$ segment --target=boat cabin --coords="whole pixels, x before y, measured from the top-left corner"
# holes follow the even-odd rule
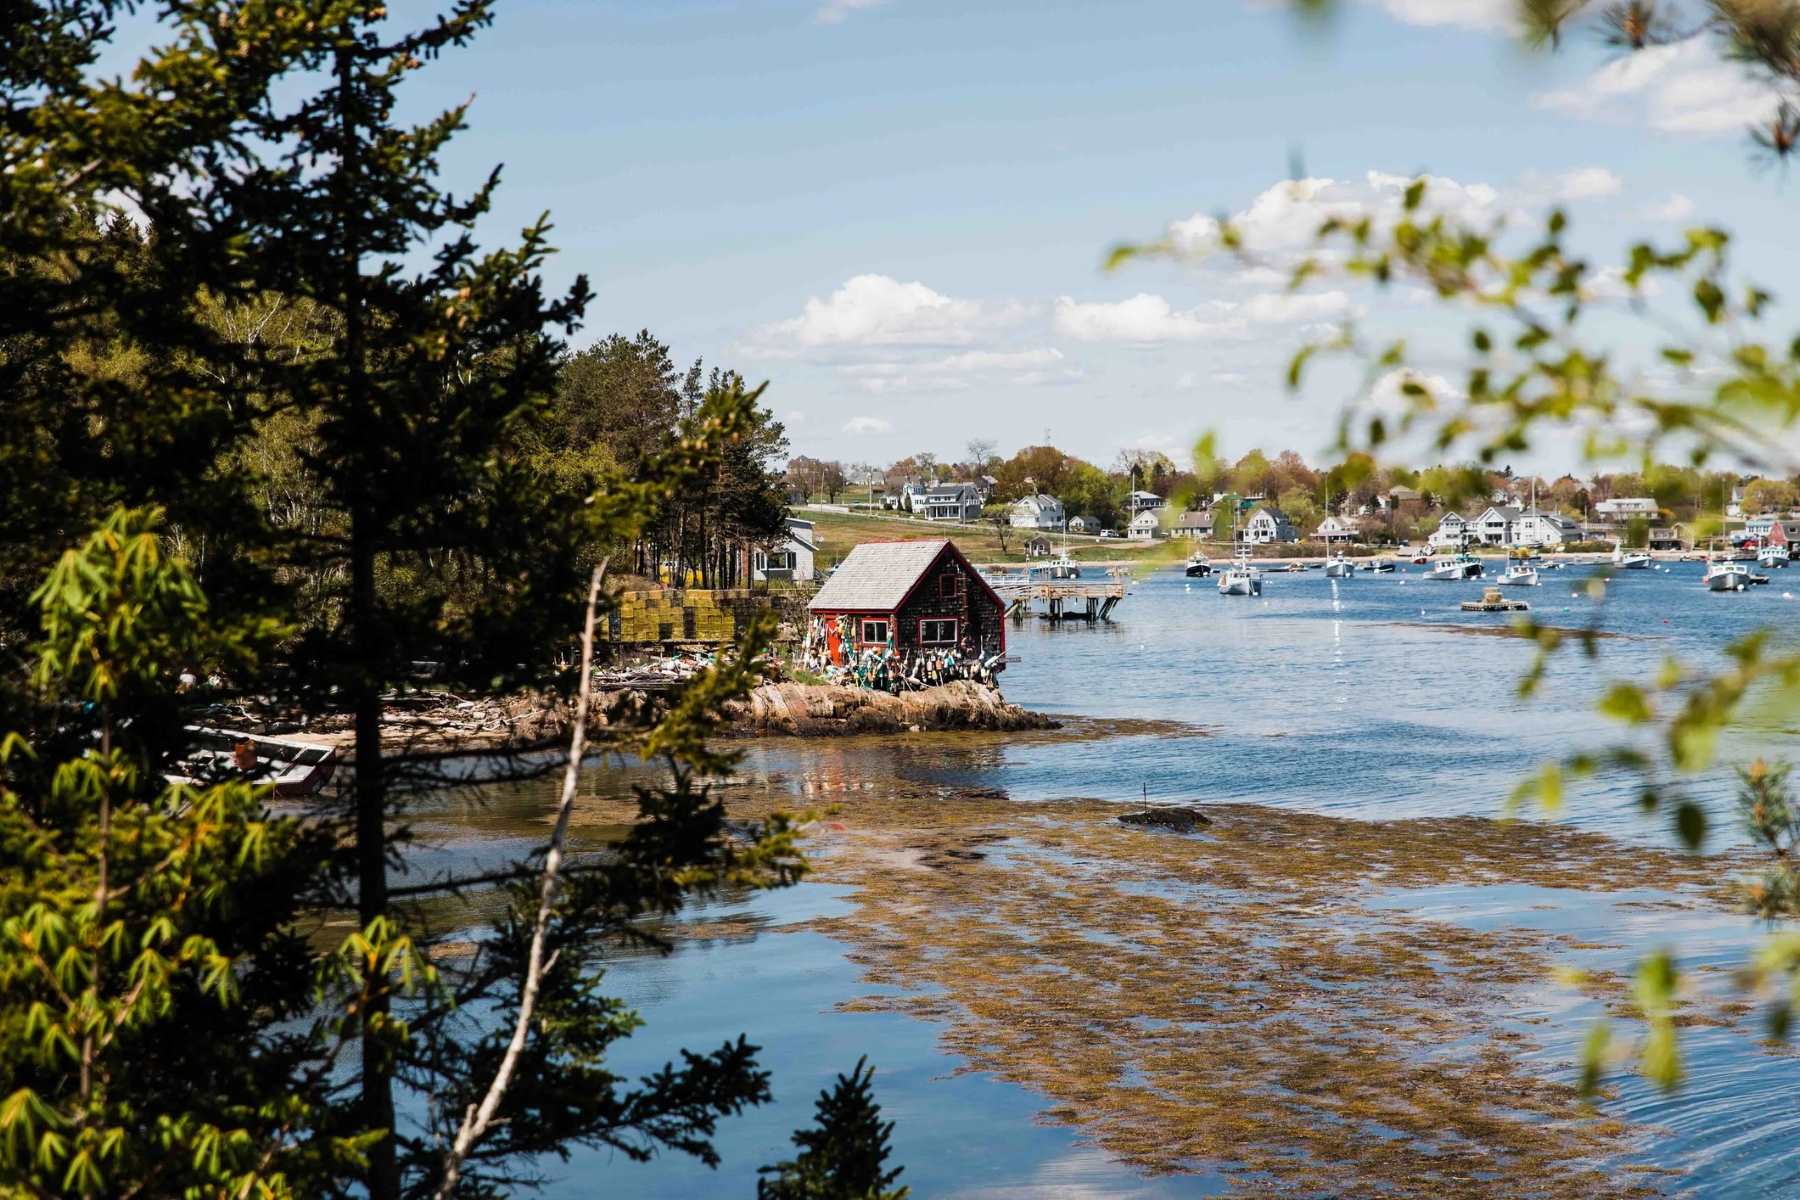
[[[1005,604],[951,541],[927,540],[864,543],[853,548],[809,604],[809,643],[824,647],[829,660],[838,666],[866,649],[910,656],[931,652],[952,652],[958,659],[992,661],[994,671],[1002,665],[1005,648]]]

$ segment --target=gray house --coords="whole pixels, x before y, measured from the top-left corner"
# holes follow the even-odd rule
[[[972,521],[979,519],[983,503],[978,490],[973,484],[964,482],[933,485],[914,496],[911,511],[929,520]]]

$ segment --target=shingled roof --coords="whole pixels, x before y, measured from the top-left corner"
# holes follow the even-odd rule
[[[809,604],[809,610],[851,610],[890,611],[899,607],[918,580],[931,566],[949,542],[944,539],[865,543],[859,544],[845,557]]]

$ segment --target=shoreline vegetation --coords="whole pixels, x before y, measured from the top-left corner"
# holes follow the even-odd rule
[[[809,800],[830,809],[808,832],[811,880],[849,888],[853,911],[801,925],[842,942],[869,990],[838,1010],[903,1013],[936,1025],[946,1051],[1039,1097],[1042,1120],[1072,1127],[1111,1156],[1150,1175],[1223,1174],[1234,1186],[1280,1194],[1335,1194],[1347,1178],[1372,1194],[1443,1197],[1490,1196],[1497,1179],[1530,1180],[1533,1196],[1657,1196],[1667,1172],[1629,1162],[1651,1131],[1596,1113],[1540,1054],[1556,1026],[1531,1010],[1530,993],[1573,955],[1612,948],[1552,929],[1470,927],[1420,911],[1436,889],[1536,887],[1563,904],[1636,903],[1647,875],[1667,881],[1660,903],[1682,910],[1730,911],[1735,856],[1688,857],[1554,824],[1465,817],[1367,821],[1244,803],[1200,804],[1209,822],[1186,834],[1123,824],[1131,806],[1080,797],[1021,804],[999,791],[844,778]],[[1683,1001],[1682,1023],[1754,1025],[1749,1004],[1722,991]],[[731,783],[720,789],[731,820],[761,819],[793,798]],[[589,796],[574,819],[595,829],[628,820],[628,801]],[[1631,981],[1601,973],[1582,986],[1588,997],[1622,1007]],[[1114,737],[1143,731],[1072,721],[1078,736]]]

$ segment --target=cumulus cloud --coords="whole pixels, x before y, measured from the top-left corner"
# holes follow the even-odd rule
[[[1216,303],[1189,310],[1176,310],[1165,297],[1142,293],[1119,302],[1079,302],[1068,296],[1059,297],[1053,308],[1053,325],[1060,334],[1083,341],[1146,344],[1170,341],[1240,337],[1248,331],[1242,318],[1214,319],[1223,306]]]
[[[1639,213],[1642,218],[1650,221],[1675,223],[1690,219],[1696,211],[1695,203],[1683,193],[1672,193],[1664,199],[1644,207]]]
[[[903,282],[883,274],[865,274],[852,277],[828,297],[809,297],[799,315],[761,328],[750,349],[769,357],[846,347],[958,345],[972,342],[984,333],[1019,319],[1025,314],[1019,306],[948,297],[919,281]]]
[[[868,416],[858,416],[849,420],[842,429],[845,433],[859,436],[887,434],[893,432],[893,423],[883,418]]]
[[[1334,290],[1317,293],[1268,293],[1255,296],[1233,309],[1240,309],[1249,320],[1259,323],[1282,323],[1296,321],[1326,321],[1338,319],[1349,313],[1351,309],[1349,298],[1344,292]]]
[[[830,24],[840,23],[855,12],[875,8],[885,0],[827,0],[815,13],[815,20],[821,23]]]
[[[1742,68],[1720,58],[1717,44],[1707,37],[1697,36],[1669,44],[1649,47],[1609,61],[1572,88],[1541,92],[1531,98],[1535,107],[1586,118],[1623,122],[1641,120],[1656,132],[1676,134],[1711,135],[1741,132],[1746,126],[1768,119],[1779,101],[1770,89],[1753,81]]]
[[[1378,222],[1392,222],[1401,212],[1405,192],[1415,178],[1371,170],[1360,181],[1313,177],[1280,182],[1266,189],[1245,209],[1228,218],[1250,254],[1267,259],[1288,260],[1312,249],[1321,226],[1329,219],[1357,220],[1366,215]],[[1425,211],[1468,224],[1485,225],[1506,214],[1507,206],[1499,189],[1484,183],[1469,184],[1445,177],[1426,176]],[[1170,238],[1178,248],[1195,253],[1217,248],[1222,224],[1213,216],[1197,214],[1170,224]],[[1272,268],[1256,268],[1264,278]]]
[[[1623,182],[1620,177],[1604,167],[1592,166],[1568,172],[1557,178],[1554,194],[1557,200],[1570,201],[1605,197],[1618,194],[1623,189]]]
[[[1452,27],[1482,32],[1511,33],[1517,30],[1518,0],[1378,0],[1380,7],[1393,18],[1411,25],[1433,27]]]

